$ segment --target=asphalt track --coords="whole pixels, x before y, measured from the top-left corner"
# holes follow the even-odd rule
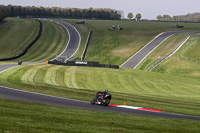
[[[151,41],[135,54],[119,67],[126,68],[130,68],[135,69],[140,63],[141,62],[156,48],[163,42],[172,35],[175,34],[181,33],[185,33],[189,31],[168,31],[170,32],[165,32],[160,34]]]
[[[172,118],[188,119],[193,120],[200,120],[200,117],[196,116],[192,116],[177,114],[160,112],[156,112],[140,110],[124,108],[115,107],[111,106],[107,106],[91,105],[90,102],[80,101],[71,99],[63,98],[52,96],[36,93],[24,91],[19,90],[0,86],[0,98],[10,99],[13,100],[31,102],[45,104],[56,106],[72,108],[81,109],[91,110],[100,111],[111,112],[129,114],[142,115],[159,117]],[[0,67],[0,75],[1,73],[1,72],[6,70],[10,68],[18,66],[17,63],[15,64],[1,64]],[[80,43],[77,38],[78,36],[74,37],[73,37],[69,40],[72,41],[73,39],[77,40],[73,42],[78,42]],[[63,53],[64,54],[69,50],[68,47],[67,48]],[[70,32],[70,29],[68,29],[68,32]],[[31,63],[26,63],[29,64],[33,64]]]
[[[65,27],[68,32],[69,36],[69,40],[67,46],[63,52],[58,56],[55,58],[59,60],[60,57],[64,57],[63,56],[68,58],[68,59],[72,57],[77,51],[79,47],[81,39],[81,37],[79,33],[75,27],[70,24],[67,23],[62,21],[54,21],[56,22],[64,27]]]
[[[15,89],[11,89],[4,87],[0,86],[0,97],[2,98],[15,100],[22,101],[38,103],[51,105],[56,106],[73,108],[78,109],[82,109],[100,111],[111,112],[128,114],[143,115],[160,117],[173,118],[177,118],[195,120],[200,120],[200,117],[183,115],[168,113],[158,112],[154,112],[148,111],[138,110],[123,108],[108,106],[92,105],[88,102],[81,101],[64,98],[57,97],[51,96],[35,93],[17,90]]]

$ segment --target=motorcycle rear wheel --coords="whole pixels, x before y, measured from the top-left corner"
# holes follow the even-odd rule
[[[103,98],[102,105],[104,106],[108,106],[109,102],[110,104],[110,99],[109,98],[105,98],[104,100]]]

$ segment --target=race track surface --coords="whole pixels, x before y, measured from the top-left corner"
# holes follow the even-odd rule
[[[17,61],[16,63],[8,64],[0,64],[0,73],[8,69],[19,66]],[[33,63],[29,62],[31,63],[27,62],[26,63],[22,63],[22,65],[26,65],[35,64],[37,63]]]
[[[130,58],[124,63],[119,67],[126,68],[131,68],[135,69],[140,63],[141,62],[157,47],[164,41],[172,35],[174,34],[181,33],[185,33],[189,31],[171,31],[169,32],[165,32],[160,34],[151,41],[146,45],[139,51]]]
[[[63,98],[52,96],[36,93],[29,92],[0,86],[0,98],[10,99],[14,100],[30,102],[45,104],[56,106],[72,108],[81,109],[92,110],[99,111],[112,112],[128,114],[143,115],[160,117],[173,118],[189,119],[194,120],[200,120],[200,117],[194,116],[183,115],[168,113],[160,112],[156,112],[140,110],[124,108],[115,107],[111,106],[107,106],[91,105],[90,102],[80,101],[71,99]],[[67,48],[66,49],[60,56],[67,55],[65,56],[73,55],[76,50],[80,42],[80,38],[78,34],[74,32],[74,37],[72,33],[70,36],[70,41]],[[15,64],[1,64],[0,67],[0,73],[10,68],[18,66],[17,63]],[[59,22],[66,26],[66,28],[69,28],[68,30],[69,34],[71,32],[70,28],[67,26],[68,24],[63,22]],[[78,44],[78,45],[74,46],[71,46],[70,42],[72,41],[72,44]],[[173,33],[170,33],[166,35],[169,35]],[[71,27],[73,31],[75,30]],[[26,63],[29,64],[33,64],[31,63]],[[68,51],[70,54],[68,55]]]
[[[200,120],[200,117],[183,115],[168,113],[159,112],[155,112],[132,109],[115,107],[111,106],[92,105],[90,102],[81,101],[70,99],[57,97],[51,96],[35,93],[17,90],[16,89],[12,89],[0,86],[0,98],[10,99],[14,100],[30,102],[45,104],[56,106],[72,108],[78,109],[82,109],[100,111],[111,112],[129,114],[142,115],[153,116],[171,118],[177,118],[195,120]]]
[[[76,28],[70,24],[67,23],[62,21],[56,21],[57,23],[63,25],[61,26],[65,27],[69,34],[69,39],[66,49],[57,57],[55,58],[59,60],[59,58],[64,56],[68,58],[68,59],[72,57],[75,54],[79,47],[81,39],[80,35]]]

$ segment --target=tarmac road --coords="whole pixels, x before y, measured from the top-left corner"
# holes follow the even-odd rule
[[[0,64],[0,73],[8,69],[19,66],[17,62],[16,63],[8,64]],[[37,63],[33,63],[29,62],[31,63],[27,62],[26,63],[22,63],[22,65],[26,65],[35,64]]]
[[[57,57],[55,58],[59,60],[59,58],[64,56],[68,58],[68,59],[72,57],[75,54],[79,47],[81,39],[80,35],[76,28],[70,24],[67,23],[62,21],[56,21],[57,23],[63,25],[61,26],[65,27],[69,34],[69,39],[68,44],[65,50]]]
[[[30,102],[45,104],[56,106],[72,108],[78,109],[82,109],[100,111],[111,112],[127,114],[143,115],[160,117],[173,118],[177,118],[195,120],[200,120],[200,117],[184,115],[175,114],[169,113],[159,112],[155,112],[132,109],[115,107],[111,106],[107,106],[93,105],[89,102],[81,101],[70,99],[57,97],[45,95],[41,94],[18,90],[0,86],[0,98],[10,99],[14,100]]]
[[[189,31],[168,31],[170,32],[165,32],[161,34],[160,34],[151,41],[146,45],[139,51],[130,58],[124,63],[119,67],[126,68],[131,68],[135,69],[140,63],[141,62],[157,47],[164,41],[172,35],[174,34],[181,33],[185,33]]]

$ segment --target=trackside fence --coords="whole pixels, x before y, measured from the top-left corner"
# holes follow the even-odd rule
[[[91,38],[92,32],[92,31],[91,29],[88,35],[87,41],[82,55],[81,57],[81,61],[84,61],[85,57],[89,44]]]

